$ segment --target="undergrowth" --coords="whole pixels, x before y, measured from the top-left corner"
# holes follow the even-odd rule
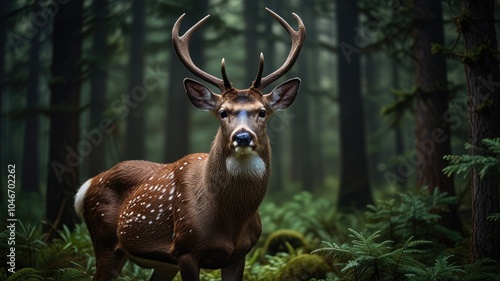
[[[260,210],[264,232],[258,244],[247,257],[244,275],[245,281],[304,280],[478,280],[500,280],[499,263],[492,260],[481,260],[473,264],[468,264],[452,255],[443,240],[451,241],[456,251],[467,252],[463,238],[459,234],[439,225],[440,213],[446,211],[446,205],[454,203],[456,199],[436,190],[421,189],[398,194],[394,197],[379,201],[364,213],[352,214],[340,214],[335,211],[335,207],[328,199],[319,199],[305,192],[296,195],[290,202],[279,205],[271,203],[263,204]],[[78,225],[72,230],[65,227],[59,231],[58,238],[44,243],[45,236],[40,226],[19,221],[16,236],[16,273],[12,274],[3,267],[0,272],[0,280],[90,280],[95,271],[95,260],[90,237],[85,225]],[[129,262],[122,271],[118,281],[148,280],[152,270],[141,268]],[[220,280],[220,270],[201,270],[201,281]],[[2,246],[1,263],[6,264],[8,230],[4,230],[0,235]],[[269,243],[266,238],[282,235],[275,243],[283,243],[273,248],[281,250],[268,251]],[[176,281],[182,280],[177,276]]]
[[[397,198],[388,199],[379,201],[374,205],[367,205],[368,210],[365,214],[367,221],[366,228],[371,231],[380,231],[380,235],[384,238],[399,243],[406,241],[409,237],[414,237],[418,239],[424,239],[437,242],[435,246],[441,242],[457,243],[463,239],[459,233],[443,226],[438,222],[441,218],[440,213],[448,212],[448,206],[457,202],[456,197],[449,196],[444,192],[439,192],[438,188],[431,191],[426,187],[418,189],[412,190],[403,193],[399,193]]]

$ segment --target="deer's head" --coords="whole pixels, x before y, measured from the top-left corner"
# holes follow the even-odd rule
[[[300,78],[294,78],[287,81],[274,88],[270,93],[264,93],[264,88],[288,72],[294,64],[298,56],[305,37],[305,26],[299,17],[293,13],[299,27],[296,32],[284,19],[266,7],[266,10],[286,29],[292,40],[292,47],[284,64],[269,75],[262,77],[264,64],[264,58],[261,52],[257,76],[250,87],[242,90],[234,88],[227,78],[224,59],[221,64],[222,79],[216,77],[203,71],[194,64],[189,53],[189,42],[194,32],[207,20],[209,16],[205,17],[188,30],[183,36],[179,36],[179,28],[184,15],[179,18],[174,25],[172,35],[175,50],[185,66],[195,75],[220,89],[220,93],[214,93],[206,86],[194,80],[186,78],[183,83],[188,96],[193,105],[199,109],[211,111],[219,120],[221,124],[219,132],[227,143],[227,149],[239,155],[251,154],[260,150],[263,144],[268,145],[265,123],[275,111],[287,108],[293,103],[298,92],[300,84]]]

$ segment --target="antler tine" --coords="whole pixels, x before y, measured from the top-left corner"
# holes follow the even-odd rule
[[[221,71],[223,79],[223,82],[225,89],[229,89],[232,88],[232,85],[228,79],[226,74],[225,67],[225,59],[223,58],[221,62]]]
[[[262,73],[263,73],[264,61],[264,56],[262,52],[260,53],[260,57],[259,68],[258,73],[255,80],[252,83],[252,87],[258,89],[261,83]]]
[[[185,14],[182,14],[175,23],[172,30],[172,39],[175,51],[187,69],[194,74],[205,81],[216,86],[223,92],[227,89],[227,84],[231,88],[229,81],[226,81],[228,77],[225,77],[224,81],[212,75],[207,73],[196,66],[192,60],[189,51],[189,43],[192,36],[197,29],[208,19],[210,15],[206,16],[189,29],[183,36],[179,36],[179,30],[183,17],[184,19]],[[225,76],[225,73],[222,74]]]
[[[297,59],[303,44],[305,37],[306,29],[302,21],[298,15],[294,13],[292,13],[298,24],[298,30],[296,31],[281,17],[270,9],[266,7],[266,10],[283,26],[290,36],[292,41],[292,45],[290,51],[286,60],[282,66],[270,74],[266,76],[259,81],[256,80],[254,83],[259,90],[263,90],[267,86],[282,76],[290,70],[294,64]]]

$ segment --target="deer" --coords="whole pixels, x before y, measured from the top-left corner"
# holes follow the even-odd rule
[[[269,93],[263,94],[264,88],[284,75],[291,69],[297,59],[305,38],[305,27],[299,15],[292,13],[298,24],[298,30],[293,29],[284,19],[266,7],[267,12],[282,25],[291,38],[291,48],[285,62],[275,71],[263,77],[264,58],[261,52],[257,76],[248,89],[235,89],[226,74],[224,58],[221,63],[221,79],[203,71],[192,61],[189,51],[189,43],[195,31],[206,22],[210,15],[203,18],[181,36],[179,30],[184,14],[179,17],[172,28],[172,39],[175,51],[186,68],[196,76],[218,88],[222,92],[218,95],[201,83],[189,78],[184,78],[184,88],[190,101],[196,108],[211,112],[220,123],[209,152],[190,154],[172,163],[164,164],[138,160],[123,161],[111,168],[89,179],[80,186],[75,196],[74,206],[77,213],[85,222],[91,236],[96,262],[96,270],[93,280],[115,280],[126,262],[130,260],[141,267],[154,269],[150,280],[172,280],[179,272],[183,281],[199,281],[200,269],[221,269],[222,281],[243,280],[245,257],[258,241],[262,231],[262,227],[258,209],[266,193],[271,166],[271,145],[266,130],[266,123],[274,112],[290,107],[298,94],[301,79],[293,78],[278,85]]]

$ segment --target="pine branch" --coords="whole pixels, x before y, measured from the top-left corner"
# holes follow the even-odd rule
[[[453,174],[464,175],[464,179],[469,174],[470,170],[474,168],[479,171],[480,178],[482,178],[486,175],[492,173],[497,173],[500,169],[500,159],[498,156],[500,153],[500,137],[495,139],[483,139],[482,142],[487,146],[487,151],[482,151],[482,153],[494,154],[490,156],[478,154],[474,155],[463,155],[459,156],[455,155],[448,155],[444,156],[444,159],[450,162],[450,165],[444,168],[443,171],[447,176],[451,176]],[[466,142],[465,148],[469,150],[473,149],[481,151],[482,149],[467,143]]]

